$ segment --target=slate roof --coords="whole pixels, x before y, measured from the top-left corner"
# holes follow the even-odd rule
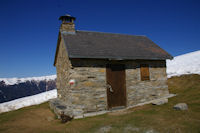
[[[120,60],[135,60],[139,59],[146,60],[160,60],[173,59],[173,57],[168,53],[148,38],[145,36],[128,35],[122,34],[108,33],[98,32],[80,31],[76,31],[76,33],[75,34],[64,32],[59,34],[58,42],[56,52],[54,63],[54,65],[55,65],[58,52],[58,49],[61,38],[63,38],[67,51],[69,58],[80,58],[99,59]]]
[[[64,40],[64,42],[66,46],[69,58],[89,58],[119,60],[133,60],[137,59],[154,60],[159,60],[172,59],[173,57],[164,50],[157,45],[155,43],[145,36],[128,35],[122,34],[104,33],[100,32],[78,31],[77,30],[75,34],[61,33],[61,36]]]

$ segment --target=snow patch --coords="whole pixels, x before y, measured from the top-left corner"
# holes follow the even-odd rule
[[[51,75],[49,76],[44,76],[38,77],[34,77],[20,78],[0,78],[0,81],[4,81],[6,83],[4,84],[11,85],[12,85],[24,82],[28,81],[32,81],[32,80],[36,81],[47,80],[45,81],[54,80],[56,79],[56,75]]]
[[[174,57],[174,59],[172,60],[168,60],[166,61],[167,67],[167,77],[169,78],[173,76],[178,76],[186,74],[200,74],[200,50],[193,52],[178,56]]]
[[[53,90],[52,90],[45,92],[35,95],[22,98],[21,98],[11,101],[3,103],[0,104],[0,113],[7,112],[13,110],[15,110],[28,106],[40,104],[46,102],[51,99],[56,98],[57,98],[57,90],[55,89]]]

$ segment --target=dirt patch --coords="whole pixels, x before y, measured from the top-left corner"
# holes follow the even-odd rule
[[[96,133],[106,133],[110,132],[112,127],[110,126],[103,126],[105,127],[101,127]]]
[[[137,110],[140,110],[145,108],[145,106],[139,106],[137,107],[132,108],[128,109],[125,109],[117,110],[113,112],[109,112],[108,115],[112,115],[114,116],[117,115],[115,116],[122,115],[123,115],[131,113]]]
[[[124,133],[130,133],[135,132],[133,133],[137,133],[141,130],[137,127],[131,126],[132,125],[127,125],[124,129]]]

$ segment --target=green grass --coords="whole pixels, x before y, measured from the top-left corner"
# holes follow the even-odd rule
[[[78,132],[85,133],[98,132],[103,127],[110,126],[110,133],[136,132],[142,133],[147,131],[151,131],[165,133],[200,133],[200,75],[187,75],[185,76],[169,78],[168,82],[170,93],[174,93],[178,96],[169,99],[169,103],[159,106],[151,105],[151,104],[143,106],[130,109],[124,113],[111,113],[98,116],[81,119],[73,120],[70,122],[65,124],[61,124],[60,121],[54,118],[54,114],[50,110],[47,103],[35,106],[27,107],[16,111],[12,111],[7,113],[0,114],[0,132],[8,133],[17,132],[23,132],[44,133],[48,132],[53,133],[80,133]],[[188,104],[189,109],[186,111],[178,111],[173,109],[174,105],[181,102],[184,102]],[[52,116],[55,120],[49,121],[45,118]]]
[[[41,107],[47,103],[43,103],[43,104],[32,106],[19,109],[15,111],[8,112],[0,114],[0,125],[6,122],[13,121],[14,121],[16,117],[21,117],[19,116],[23,115],[23,113],[33,109],[36,109]]]

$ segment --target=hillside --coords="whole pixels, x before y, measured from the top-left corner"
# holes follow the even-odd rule
[[[19,102],[7,102],[10,101],[16,99],[34,95],[43,92],[51,90],[56,88],[55,82],[56,76],[57,75],[51,75],[49,76],[36,77],[22,78],[0,78],[0,103],[6,102],[6,108],[4,108],[2,104],[1,108],[2,107],[0,112],[6,112],[3,110],[8,110],[8,109],[12,110],[18,108],[14,108],[15,104],[20,104],[20,107],[22,107],[19,99]],[[167,60],[167,72],[168,78],[175,76],[178,76],[188,74],[200,74],[200,61],[199,63],[200,57],[200,50],[198,51],[197,51],[178,56],[174,57],[174,59],[172,60]],[[26,103],[25,105],[32,105],[41,103],[41,101],[32,99],[32,103]],[[29,97],[32,98],[39,99],[35,96],[33,97]],[[47,93],[46,97],[49,97],[49,93]],[[27,102],[31,101],[29,99],[28,101],[26,97]],[[53,99],[54,95],[52,95]]]
[[[174,93],[178,96],[169,99],[169,103],[159,106],[151,105],[151,104],[127,110],[128,111],[114,113],[110,113],[98,116],[81,119],[73,120],[69,123],[61,124],[60,120],[56,119],[55,120],[55,116],[49,108],[48,103],[28,107],[18,110],[0,114],[0,132],[9,133],[23,133],[42,133],[40,132],[56,133],[54,132],[60,133],[64,132],[69,133],[94,133],[92,132],[102,133],[108,131],[111,133],[128,133],[132,132],[139,133],[166,133],[170,132],[183,133],[200,133],[200,96],[199,98],[200,92],[200,75],[185,75],[178,77],[173,77],[168,79],[168,82],[170,93]],[[178,111],[173,109],[174,105],[181,102],[184,102],[188,104],[188,111]]]

